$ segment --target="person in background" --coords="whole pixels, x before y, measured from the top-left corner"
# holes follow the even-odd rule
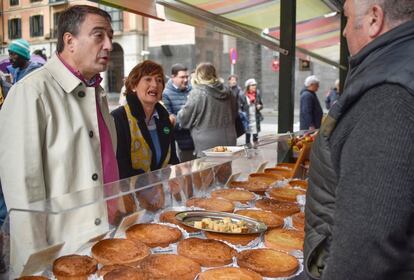
[[[350,54],[350,67],[344,88],[339,99],[329,112],[315,140],[312,150],[305,212],[306,230],[304,250],[304,271],[308,279],[363,280],[414,279],[414,147],[413,143],[414,135],[414,2],[410,0],[345,0],[344,15],[348,19],[343,34],[346,38]]]
[[[237,99],[240,106],[240,101],[242,93],[242,90],[238,84],[238,76],[236,75],[229,75],[227,81],[228,79],[228,86],[232,93]]]
[[[177,164],[179,161],[177,157],[174,141],[174,128],[169,118],[169,113],[160,102],[164,88],[164,73],[161,65],[147,59],[133,68],[125,82],[127,104],[116,109],[111,113],[115,121],[118,142],[117,149],[117,156],[120,178],[126,178],[165,167],[169,164]]]
[[[180,126],[191,131],[191,135],[194,141],[195,149],[198,157],[204,156],[202,151],[217,146],[232,146],[236,145],[237,137],[235,127],[235,120],[238,113],[238,107],[236,98],[230,92],[228,88],[224,86],[217,76],[215,67],[208,62],[198,64],[193,79],[193,87],[186,103],[177,115],[177,121]]]
[[[316,93],[319,88],[320,81],[315,75],[311,75],[305,79],[304,85],[305,87],[300,93],[300,130],[314,130],[320,128],[323,115],[323,111]]]
[[[121,89],[119,98],[118,103],[119,106],[123,106],[127,104],[126,97],[126,88],[125,84],[127,77],[124,77],[123,81],[123,85]]]
[[[336,79],[334,88],[331,89],[328,93],[325,100],[326,109],[328,109],[329,110],[335,102],[336,102],[340,95],[339,86],[339,80],[337,80]]]
[[[162,100],[164,105],[167,109],[174,123],[178,112],[182,108],[186,102],[192,86],[189,83],[189,75],[187,67],[181,64],[174,64],[171,69],[171,77],[167,83],[163,93],[163,98]],[[174,133],[177,149],[178,156],[181,162],[192,160],[196,158],[194,151],[194,143],[189,130],[181,127],[177,124],[175,124]]]
[[[84,5],[75,5],[62,12],[58,24],[57,51],[43,67],[20,80],[12,87],[0,113],[0,176],[7,208],[27,209],[30,203],[46,200],[81,191],[92,190],[96,194],[95,188],[119,179],[115,153],[116,141],[116,133],[113,121],[109,113],[107,100],[100,83],[102,79],[99,74],[107,69],[112,47],[113,31],[111,27],[111,18],[108,13],[96,7]],[[107,208],[105,204],[97,203],[61,215],[42,217],[21,213],[11,212],[10,217],[11,258],[12,272],[20,274],[29,255],[50,245],[65,242],[60,254],[73,253],[79,246],[92,238],[109,230]],[[21,52],[28,58],[28,47],[24,44],[12,44],[12,53]],[[67,197],[65,203],[76,205],[77,201],[73,201],[74,197]]]
[[[37,56],[41,58],[44,62],[45,63],[39,63],[41,62],[38,63],[44,65],[46,63],[47,59],[47,57],[45,53],[44,54],[44,50],[40,49],[35,49],[37,50],[33,51],[32,55],[35,56]],[[40,59],[38,60],[40,61]]]
[[[7,94],[4,88],[4,83],[5,83],[2,78],[0,75],[0,110],[4,102],[7,95]],[[1,76],[1,72],[0,74]]]
[[[236,129],[237,137],[239,137],[246,133],[248,129],[248,123],[249,125],[248,116],[242,109],[241,102],[242,102],[243,94],[242,90],[238,84],[238,76],[233,74],[228,76],[228,86],[231,91],[232,95],[236,97],[238,105],[238,113],[239,115],[237,119],[236,117]]]
[[[18,39],[11,42],[10,46],[8,47],[9,57],[11,65],[7,66],[7,69],[12,76],[12,84],[14,84],[31,72],[41,67],[42,65],[37,63],[30,60],[30,45],[26,40],[22,39]]]
[[[258,134],[260,131],[260,124],[263,119],[263,117],[260,111],[263,109],[263,105],[260,92],[257,88],[257,84],[256,80],[252,78],[245,81],[245,91],[241,98],[241,109],[246,115],[248,120],[248,124],[246,132],[246,144],[249,148],[251,147],[256,148],[258,144]],[[253,146],[251,143],[251,136],[253,136]]]

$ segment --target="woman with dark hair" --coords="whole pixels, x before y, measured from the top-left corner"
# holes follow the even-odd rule
[[[224,86],[217,76],[215,67],[209,62],[201,63],[197,66],[192,82],[193,87],[190,93],[187,101],[183,108],[177,113],[177,121],[184,129],[190,129],[191,135],[194,141],[195,149],[198,157],[204,156],[202,151],[216,146],[232,146],[236,145],[237,137],[235,127],[235,120],[238,113],[238,107],[237,98],[232,94],[228,88]]]
[[[130,73],[125,82],[127,103],[112,112],[115,122],[117,133],[117,155],[120,179],[125,178],[165,167],[169,164],[175,164],[179,162],[176,153],[173,137],[173,126],[170,121],[168,112],[163,105],[158,102],[162,99],[162,94],[165,84],[162,66],[152,61],[148,60],[135,66]]]

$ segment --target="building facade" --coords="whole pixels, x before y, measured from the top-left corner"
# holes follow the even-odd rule
[[[57,23],[61,12],[72,5],[84,4],[97,6],[99,5],[91,1],[73,0],[0,0],[0,55],[8,55],[8,46],[12,40],[22,38],[26,40],[30,43],[32,52],[39,49],[49,58],[55,52],[57,40]],[[115,32],[114,34],[112,58],[107,71],[103,75],[103,85],[109,92],[119,92],[123,84],[123,77],[142,59],[141,52],[147,48],[148,26],[148,19],[144,17],[109,7],[100,5],[99,7],[107,11],[112,16],[112,26]]]

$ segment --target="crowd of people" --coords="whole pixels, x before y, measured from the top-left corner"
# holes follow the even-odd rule
[[[154,61],[146,60],[135,66],[126,78],[122,105],[110,113],[107,98],[100,84],[102,80],[100,73],[106,70],[109,62],[113,35],[110,15],[101,9],[85,5],[76,5],[64,10],[59,19],[56,53],[43,65],[31,61],[30,48],[27,42],[21,39],[12,42],[9,47],[9,80],[1,79],[0,114],[0,176],[4,198],[0,203],[0,213],[4,218],[6,208],[26,209],[30,203],[84,190],[200,157],[203,150],[217,146],[235,145],[238,136],[236,125],[238,118],[243,126],[247,146],[257,148],[263,106],[262,97],[255,78],[248,79],[241,89],[236,75],[229,76],[227,86],[218,75],[215,66],[208,62],[198,64],[192,77],[184,64],[174,64],[167,83],[163,67]],[[411,1],[345,0],[344,11],[348,21],[344,31],[351,55],[349,76],[342,90],[337,82],[324,101],[329,112],[325,119],[317,94],[320,81],[314,74],[306,78],[300,96],[300,130],[319,130],[312,151],[306,209],[306,232],[304,252],[304,271],[300,279],[413,279],[413,196],[414,172],[412,162],[414,151],[411,142],[413,138],[414,87],[412,76],[414,72],[414,6]],[[68,245],[67,252],[100,233],[106,232],[111,222],[111,205],[92,204],[84,209],[45,221],[21,214],[10,216],[11,260],[17,271],[21,271],[28,256],[33,252],[63,239]],[[82,232],[72,230],[80,228],[89,229]]]

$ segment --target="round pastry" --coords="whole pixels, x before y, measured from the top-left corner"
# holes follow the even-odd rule
[[[268,192],[269,196],[274,199],[281,201],[296,202],[297,200],[297,196],[300,195],[304,195],[306,192],[302,190],[298,189],[294,189],[285,187],[281,188],[271,188]]]
[[[192,260],[186,257],[178,255],[170,254],[155,254],[157,255],[152,255],[146,258],[141,262],[139,266],[147,275],[149,279],[157,279],[180,280],[193,280],[200,271],[201,273],[201,268],[199,264]]]
[[[43,276],[23,276],[16,279],[17,280],[48,280],[50,279]]]
[[[265,233],[264,240],[265,246],[273,249],[282,251],[289,252],[293,250],[303,250],[304,232],[290,229],[271,229]]]
[[[276,175],[280,176],[284,178],[290,178],[295,175],[293,174],[292,173],[293,170],[291,170],[281,167],[275,167],[273,168],[266,168],[264,171],[265,173],[270,174]]]
[[[77,255],[68,255],[57,258],[53,263],[53,273],[57,280],[87,280],[90,275],[94,274],[97,270],[97,261],[89,256]]]
[[[193,196],[193,190],[192,179],[190,175],[182,176],[181,177],[178,173],[177,175],[178,177],[171,179],[168,183],[169,189],[175,200],[179,201],[179,202],[183,201],[184,198]]]
[[[241,252],[237,255],[237,263],[240,267],[244,268],[249,269],[258,273],[265,277],[285,277],[290,276],[296,272],[299,266],[298,260],[294,257],[285,253],[270,249],[254,249],[250,250],[246,250]]]
[[[152,248],[157,247],[168,247],[172,243],[176,242],[182,238],[182,233],[178,228],[165,225],[157,224],[137,224],[130,227],[125,231],[127,239],[134,241],[134,242],[139,241],[144,243],[148,246]]]
[[[162,213],[159,218],[160,222],[169,223],[175,224],[179,226],[189,233],[199,232],[201,230],[187,226],[176,219],[176,214],[180,212],[178,211],[166,211]]]
[[[214,198],[194,198],[189,200],[188,200],[186,204],[187,207],[197,207],[205,209],[211,211],[226,212],[230,212],[231,214],[234,210],[234,204],[230,201],[224,199]]]
[[[121,268],[115,269],[107,273],[103,278],[105,280],[146,280],[148,279],[145,273],[141,270],[137,268],[131,267],[123,267],[125,268]]]
[[[247,184],[248,186],[248,181],[231,181],[226,185],[230,188],[239,188],[246,189]]]
[[[198,279],[199,280],[259,280],[263,279],[260,274],[257,273],[253,271],[247,269],[236,267],[226,267],[222,268],[217,268],[208,270],[203,272],[199,274]]]
[[[162,184],[154,186],[153,186],[136,192],[136,196],[139,202],[140,207],[147,210],[154,212],[158,210],[163,208],[165,203],[165,196]]]
[[[288,184],[292,187],[299,187],[303,189],[307,189],[308,185],[308,181],[302,180],[291,180]]]
[[[207,238],[212,239],[229,242],[230,243],[234,245],[240,245],[245,246],[249,244],[250,242],[254,240],[260,236],[260,234],[232,234],[218,233],[205,231],[204,233]]]
[[[299,230],[304,231],[305,220],[305,216],[304,212],[300,212],[293,215],[292,214],[292,219],[293,227]]]
[[[267,211],[270,211],[282,217],[286,217],[294,214],[300,212],[300,208],[294,203],[288,202],[283,202],[272,199],[266,198],[256,201],[256,207],[260,208]]]
[[[264,182],[268,184],[272,184],[276,182],[277,181],[286,179],[284,177],[276,174],[266,173],[251,173],[248,178],[248,181],[259,181]]]
[[[208,267],[212,267],[223,266],[229,264],[233,262],[233,256],[235,255],[236,251],[232,248],[226,244],[220,241],[211,239],[189,238],[179,242],[177,250],[178,254],[189,258],[200,264],[201,266]]]
[[[235,211],[235,215],[236,214],[252,218],[264,223],[268,228],[278,228],[283,227],[284,223],[284,219],[281,217],[269,211],[260,210],[248,209],[242,209],[244,210],[239,210]]]
[[[252,192],[244,190],[230,189],[219,189],[221,190],[216,190],[212,192],[211,193],[211,197],[216,198],[220,198],[235,202],[239,202],[243,204],[245,204],[255,199],[255,195]]]
[[[195,188],[199,190],[204,189],[206,189],[211,186],[214,182],[214,173],[213,169],[209,168],[198,172],[194,172],[192,175],[192,181]]]
[[[120,264],[132,266],[137,265],[138,262],[149,255],[150,255],[150,248],[142,242],[138,241],[133,241],[125,239],[119,239],[115,238],[113,239],[105,239],[98,242],[91,248],[92,257],[96,259],[100,264],[105,265],[111,265]]]
[[[214,167],[215,176],[218,182],[219,183],[224,185],[232,174],[232,167],[231,162],[228,162]]]
[[[124,269],[129,267],[131,266],[123,265],[116,264],[114,265],[106,265],[99,269],[97,273],[99,277],[103,277],[104,276],[108,273],[114,270],[120,269]]]

